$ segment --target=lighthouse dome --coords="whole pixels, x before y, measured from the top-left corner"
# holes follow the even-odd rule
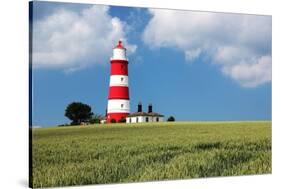
[[[118,43],[115,48],[125,49],[123,45],[121,38],[118,42]]]
[[[126,52],[126,48],[123,45],[122,41],[120,40],[119,40],[117,45],[116,46],[113,50],[113,55],[111,59],[112,60],[127,60]]]

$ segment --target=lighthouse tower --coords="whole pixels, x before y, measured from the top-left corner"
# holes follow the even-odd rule
[[[111,65],[110,72],[110,81],[108,101],[106,120],[107,123],[113,122],[111,121],[114,120],[118,123],[121,119],[125,119],[128,114],[129,116],[130,110],[129,96],[128,77],[128,60],[126,56],[126,49],[123,45],[121,40],[120,39],[117,45],[113,50],[113,55],[110,61]]]

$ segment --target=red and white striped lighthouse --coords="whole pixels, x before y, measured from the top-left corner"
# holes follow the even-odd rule
[[[110,81],[108,101],[106,120],[107,123],[111,123],[113,119],[117,122],[129,115],[130,111],[129,95],[128,78],[128,60],[126,56],[126,49],[123,45],[121,40],[120,39],[117,45],[113,50],[113,55],[110,61],[111,65],[110,72]]]

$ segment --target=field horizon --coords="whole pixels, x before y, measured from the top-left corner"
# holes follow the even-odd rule
[[[259,120],[197,120],[179,121],[166,121],[166,120],[162,122],[153,122],[153,125],[158,125],[156,124],[165,125],[171,123],[180,124],[184,124],[203,123],[207,124],[208,123],[239,123],[244,122],[242,123],[261,122],[271,122],[271,120],[263,119]],[[100,126],[127,126],[134,125],[132,126],[143,125],[151,125],[151,123],[141,122],[143,123],[103,123],[105,124],[100,123],[81,125],[56,125],[37,127],[32,127],[29,129],[42,129],[55,128],[60,127],[58,128],[64,127],[82,127],[87,126],[85,127]]]
[[[161,122],[128,124],[122,123],[92,125],[39,128],[32,128],[32,166],[31,187],[69,186],[91,184],[120,183],[165,180],[240,175],[263,174],[271,173],[271,121],[193,121],[189,122]]]

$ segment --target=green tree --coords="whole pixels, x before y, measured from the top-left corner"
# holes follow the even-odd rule
[[[65,116],[71,120],[72,121],[71,125],[80,125],[82,121],[83,122],[88,122],[93,114],[91,111],[91,107],[89,105],[81,103],[82,102],[71,102],[67,107],[65,111]]]
[[[174,120],[176,119],[172,116],[171,116],[166,120],[170,122],[176,121]]]

